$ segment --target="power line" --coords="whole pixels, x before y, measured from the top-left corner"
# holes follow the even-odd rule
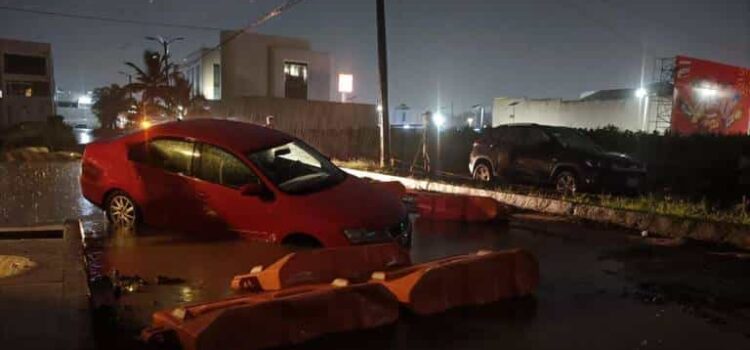
[[[202,59],[212,52],[221,48],[229,42],[235,39],[244,33],[248,32],[274,18],[279,16],[288,10],[305,0],[287,0],[282,4],[273,9],[244,28],[233,33],[228,37],[220,42],[218,45],[203,53],[199,58]]]
[[[50,16],[103,22],[127,24],[144,25],[164,27],[185,29],[207,31],[221,31],[226,29],[224,28],[213,27],[205,26],[188,25],[169,23],[165,23],[124,19],[118,18],[87,15],[41,10],[32,9],[8,6],[0,6],[0,10]]]

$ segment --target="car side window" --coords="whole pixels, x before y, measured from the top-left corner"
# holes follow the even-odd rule
[[[251,183],[261,183],[256,175],[241,161],[233,155],[217,147],[202,144],[200,148],[200,153],[195,156],[198,163],[195,170],[195,176],[200,179],[213,183],[233,188],[238,188]]]
[[[523,144],[522,136],[520,133],[520,129],[516,127],[508,127],[502,130],[501,134],[498,138],[501,144],[511,146],[518,146]]]
[[[148,153],[148,164],[174,173],[189,174],[190,172],[193,153],[194,143],[187,141],[172,139],[158,139],[153,141],[149,142]]]
[[[534,128],[524,128],[522,138],[524,145],[528,147],[539,147],[549,142],[550,138],[541,130]]]

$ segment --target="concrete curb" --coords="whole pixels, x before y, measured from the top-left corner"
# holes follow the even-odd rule
[[[83,349],[94,349],[94,339],[92,327],[93,323],[89,300],[90,293],[87,274],[85,268],[85,262],[83,248],[83,228],[80,220],[67,220],[64,224],[64,250],[66,248],[63,272],[64,276],[63,289],[63,301],[67,308],[69,322],[61,325],[69,336],[70,348]]]
[[[401,183],[408,189],[443,193],[489,197],[494,199],[501,203],[517,208],[552,214],[570,216],[597,222],[601,222],[675,238],[687,238],[696,240],[729,245],[750,251],[750,227],[742,225],[727,223],[702,221],[649,213],[624,210],[581,204],[555,199],[537,197],[475,188],[383,174],[379,173],[345,168],[346,172],[358,177],[368,178],[379,181],[396,181]]]

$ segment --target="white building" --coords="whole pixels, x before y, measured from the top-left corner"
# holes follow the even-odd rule
[[[532,123],[580,128],[597,128],[613,125],[624,130],[653,132],[654,130],[663,131],[663,124],[657,121],[657,113],[659,109],[659,104],[671,101],[671,97],[667,94],[652,91],[642,95],[636,93],[636,89],[619,89],[615,90],[603,90],[586,93],[576,100],[513,98],[507,97],[495,98],[492,115],[493,126],[511,123]]]
[[[194,87],[194,92],[210,100],[233,99],[239,97],[269,97],[327,101],[331,101],[332,65],[330,54],[312,51],[308,40],[243,32],[226,31],[221,33],[221,42],[226,43],[219,49],[201,49],[188,56],[182,65],[182,70]]]
[[[0,130],[22,122],[35,121],[43,121],[48,117],[56,114],[53,100],[54,90],[53,67],[51,55],[51,46],[46,43],[0,39]]]

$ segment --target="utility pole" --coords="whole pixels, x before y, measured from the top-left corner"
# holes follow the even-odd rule
[[[385,5],[385,0],[376,0],[377,24],[378,57],[379,65],[380,89],[380,99],[382,106],[381,119],[382,117],[381,128],[381,149],[380,166],[385,168],[386,164],[390,165],[391,161],[390,136],[389,106],[388,89],[388,80],[386,34]]]

